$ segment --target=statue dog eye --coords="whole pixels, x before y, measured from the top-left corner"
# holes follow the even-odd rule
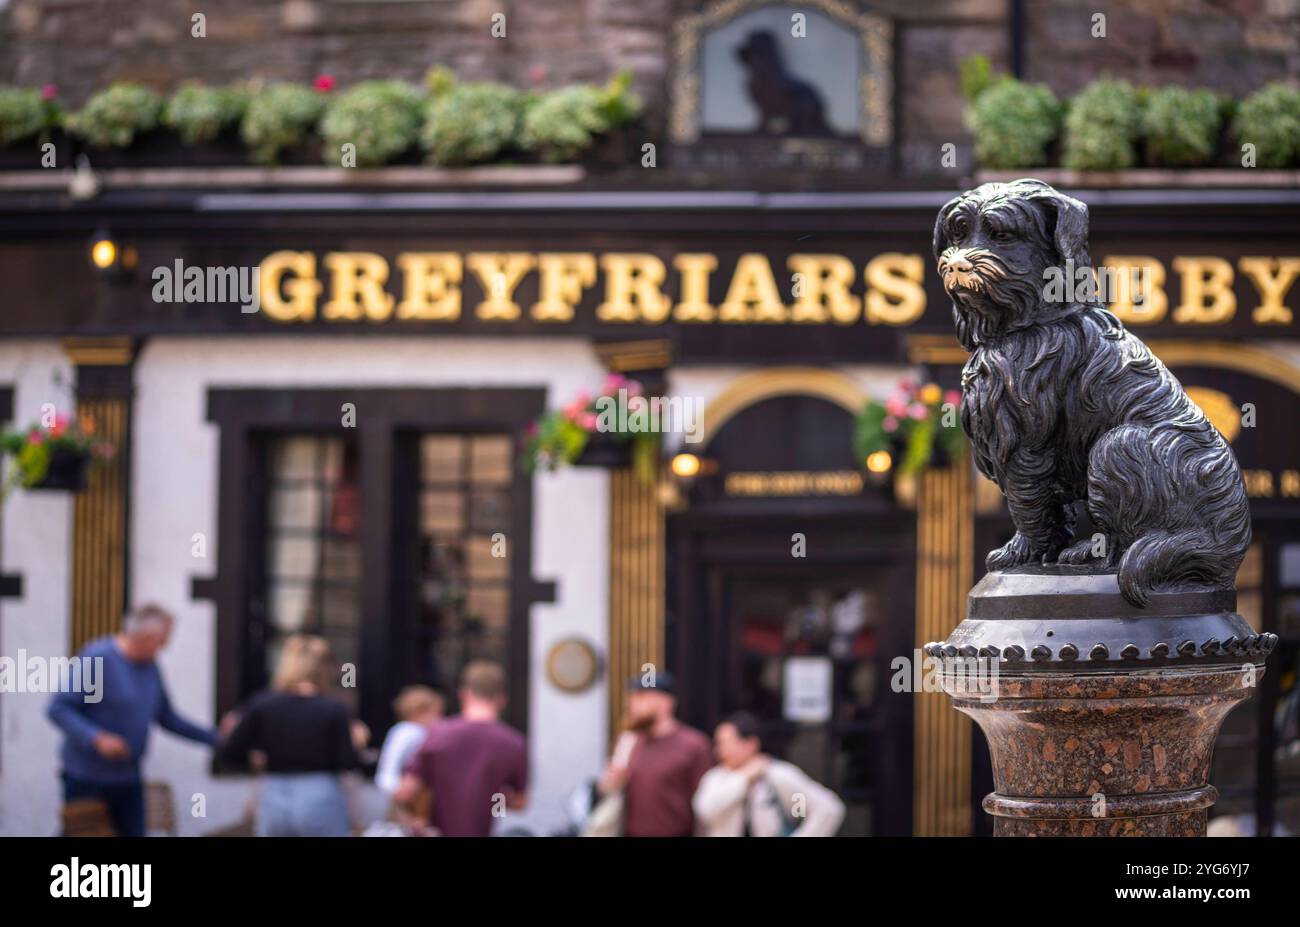
[[[952,220],[949,225],[949,238],[955,241],[963,239],[968,235],[970,230],[969,224],[964,217],[959,217]]]
[[[1005,243],[1013,241],[1017,238],[1014,232],[1004,229],[991,229],[989,236],[994,242]]]

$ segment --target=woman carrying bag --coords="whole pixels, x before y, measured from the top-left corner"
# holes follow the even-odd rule
[[[763,753],[756,719],[748,713],[737,713],[718,725],[715,734],[715,751],[720,764],[705,773],[692,801],[700,836],[815,837],[837,834],[845,814],[845,806],[836,794],[812,779],[796,766]]]

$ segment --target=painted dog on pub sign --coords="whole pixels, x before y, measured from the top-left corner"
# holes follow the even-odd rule
[[[972,354],[963,371],[961,416],[978,468],[1004,491],[1017,532],[1009,542],[986,556],[989,570],[1008,570],[1031,563],[1097,564],[1099,550],[1090,537],[1073,542],[1076,502],[1082,501],[1105,538],[1101,567],[1116,571],[1123,596],[1133,604],[1145,608],[1152,592],[1194,587],[1231,588],[1251,538],[1248,502],[1240,470],[1231,449],[1165,366],[1098,301],[1047,301],[1046,284],[1054,268],[1089,267],[1087,206],[1038,180],[1024,179],[1006,183],[987,183],[953,199],[940,210],[934,232],[934,251],[946,291],[952,298],[957,337]]]

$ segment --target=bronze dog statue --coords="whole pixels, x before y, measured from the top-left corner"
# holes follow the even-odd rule
[[[1231,588],[1251,538],[1248,502],[1240,470],[1230,447],[1165,366],[1095,298],[1050,301],[1044,296],[1051,268],[1089,268],[1087,206],[1038,180],[1024,179],[1006,183],[988,183],[955,198],[940,210],[934,231],[934,251],[945,289],[952,298],[957,337],[972,354],[963,371],[961,417],[978,468],[1004,491],[1016,532],[1011,541],[987,555],[988,570],[1007,570],[1030,563],[1098,564],[1117,572],[1121,592],[1134,606],[1146,607],[1151,592],[1187,587]],[[1072,544],[1077,501],[1085,501],[1093,521],[1105,533],[1104,558],[1098,558],[1091,538]]]

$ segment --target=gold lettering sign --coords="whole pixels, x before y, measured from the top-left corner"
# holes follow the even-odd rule
[[[795,496],[856,495],[862,492],[864,481],[863,473],[856,471],[771,471],[767,472],[736,472],[728,474],[724,482],[724,491],[730,496]]]
[[[1106,256],[1103,260],[1103,266],[1111,270],[1115,288],[1111,293],[1108,307],[1124,324],[1133,326],[1154,324],[1163,320],[1167,314],[1168,301],[1164,288],[1166,277],[1164,266],[1152,256]]]
[[[461,292],[458,285],[462,278],[462,263],[459,255],[452,253],[405,253],[398,256],[397,263],[404,275],[404,295],[397,307],[397,318],[404,319],[450,321],[459,319],[461,311]]]
[[[613,322],[639,322],[657,323],[665,320],[671,306],[671,299],[662,292],[660,288],[667,274],[663,260],[652,254],[606,254],[601,259],[601,266],[606,275],[606,299],[596,310],[598,320]]]
[[[383,289],[388,276],[388,264],[380,255],[366,252],[333,252],[325,255],[324,266],[332,272],[332,297],[322,308],[323,318],[357,320],[364,318],[374,321],[383,321],[391,316],[395,299]]]
[[[1291,324],[1293,312],[1282,302],[1300,272],[1300,259],[1294,258],[1275,259],[1264,257],[1242,257],[1238,263],[1239,269],[1248,276],[1261,296],[1261,304],[1252,310],[1252,319],[1258,324]]]
[[[309,322],[319,317],[332,322],[455,322],[463,318],[463,279],[467,271],[483,296],[474,308],[475,319],[494,322],[574,323],[591,290],[602,293],[593,313],[598,323],[658,325],[670,321],[695,324],[910,326],[927,313],[926,269],[931,259],[916,253],[885,252],[863,263],[860,291],[854,262],[840,254],[789,254],[784,263],[790,274],[787,302],[784,291],[785,270],[777,272],[768,254],[751,252],[739,256],[725,281],[724,299],[716,306],[710,301],[720,260],[712,253],[681,253],[671,257],[672,281],[664,257],[648,253],[404,252],[394,258],[398,279],[390,281],[389,260],[372,252],[329,252],[319,257],[307,251],[280,250],[268,255],[260,265],[259,289],[263,314],[278,323]],[[1176,325],[1217,326],[1236,318],[1235,272],[1258,294],[1248,320],[1259,327],[1292,325],[1295,311],[1287,303],[1300,289],[1300,257],[1245,256],[1233,263],[1216,256],[1177,256],[1170,262],[1179,288],[1179,304],[1170,312],[1167,267],[1151,255],[1114,255],[1104,257],[1107,306],[1127,325],[1149,325],[1169,319]],[[515,293],[533,273],[537,294],[526,319]]]
[[[277,322],[309,321],[315,318],[316,302],[322,288],[321,283],[315,278],[316,260],[310,252],[278,251],[264,258],[260,266],[259,279],[260,305],[264,313]]]
[[[466,264],[477,275],[486,297],[474,310],[479,319],[498,321],[514,321],[520,317],[521,308],[513,299],[514,292],[523,277],[534,265],[534,259],[530,254],[512,253],[478,253],[466,255]]]
[[[1221,257],[1176,257],[1173,262],[1174,269],[1182,275],[1182,302],[1174,311],[1174,321],[1185,324],[1206,325],[1226,322],[1232,318],[1236,309],[1236,300],[1231,287],[1233,276],[1232,265]]]

